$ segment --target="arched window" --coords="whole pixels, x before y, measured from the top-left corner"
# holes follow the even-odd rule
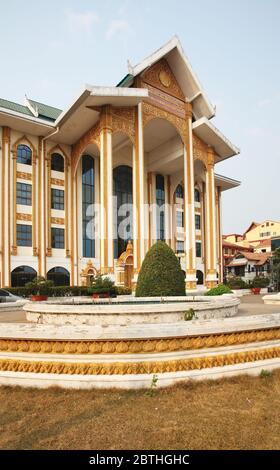
[[[51,170],[60,172],[64,172],[64,160],[63,156],[58,153],[53,153],[51,156]]]
[[[114,194],[117,198],[117,212],[114,216],[115,224],[115,230],[116,238],[114,241],[114,258],[117,258],[126,250],[127,242],[133,238],[133,216],[132,212],[133,196],[133,187],[132,168],[125,165],[121,165],[114,169],[113,174],[113,188]],[[124,222],[129,216],[128,223]],[[126,207],[123,205],[130,205],[130,207]]]
[[[175,193],[175,197],[178,198],[183,199],[184,197],[184,193],[183,188],[181,184],[179,184],[176,189]]]
[[[197,280],[197,284],[199,285],[203,285],[204,283],[204,275],[202,271],[201,270],[197,270],[196,274]]]
[[[194,198],[195,202],[198,202],[199,204],[200,200],[200,191],[196,188],[195,187],[194,194]]]
[[[32,163],[32,152],[30,148],[26,145],[21,144],[17,146],[17,155],[16,153],[17,163],[19,163],[29,165],[33,164]]]
[[[50,269],[47,274],[47,279],[53,281],[55,286],[69,286],[70,284],[70,275],[68,270],[62,267],[55,267],[51,269]]]
[[[15,268],[11,273],[11,286],[14,287],[24,287],[26,283],[30,282],[31,281],[37,276],[37,272],[32,268],[28,266],[22,266]]]
[[[158,207],[159,208],[163,208],[162,207],[165,203],[165,196],[164,181],[164,177],[161,175],[156,175],[156,203]],[[157,239],[160,240],[165,240],[165,214],[163,209],[157,211]]]
[[[94,213],[90,210],[90,206],[94,204],[95,200],[95,184],[94,163],[94,159],[89,155],[83,155],[82,158],[82,220],[83,242],[83,257],[88,258],[95,258],[95,251],[94,228],[93,219]]]

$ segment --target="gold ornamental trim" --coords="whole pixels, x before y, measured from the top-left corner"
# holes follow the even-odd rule
[[[0,352],[7,352],[38,353],[47,354],[83,354],[87,355],[92,354],[132,354],[172,352],[239,345],[250,343],[275,340],[280,339],[280,328],[272,328],[270,329],[236,332],[231,333],[181,337],[146,339],[108,340],[58,340],[0,339]]]
[[[253,362],[262,360],[280,358],[280,347],[274,347],[265,349],[248,351],[219,355],[163,361],[128,362],[102,363],[69,363],[45,361],[29,361],[9,359],[0,360],[0,370],[12,372],[61,374],[80,375],[111,375],[144,374],[156,374],[182,371],[206,369],[216,367],[222,367],[236,364]]]
[[[52,217],[51,220],[51,224],[62,225],[66,224],[65,223],[65,219],[64,218]]]
[[[60,186],[64,187],[64,180],[55,178],[51,178],[51,184],[53,185]]]
[[[27,221],[33,222],[32,221],[32,214],[22,213],[17,213],[16,216],[16,220]]]
[[[29,173],[17,171],[16,173],[16,177],[17,179],[21,179],[29,181],[33,180],[32,179],[32,173]]]

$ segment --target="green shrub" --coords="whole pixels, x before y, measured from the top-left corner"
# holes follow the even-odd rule
[[[46,290],[48,296],[51,297],[84,296],[88,296],[88,287],[82,286],[52,286],[54,287],[49,287]],[[33,295],[34,290],[33,287],[23,287],[10,287],[5,289],[15,295],[27,298]]]
[[[35,278],[31,281],[26,284],[26,287],[31,290],[30,291],[31,295],[46,295],[47,297],[50,288],[53,287],[54,284],[52,280],[47,280],[43,277],[40,276]]]
[[[218,285],[218,286],[211,289],[207,292],[204,294],[207,296],[217,296],[225,294],[229,294],[232,293],[231,289],[226,285],[222,284]]]
[[[117,295],[121,296],[122,295],[131,295],[132,291],[132,289],[124,286],[115,286]]]
[[[267,288],[270,283],[270,279],[266,277],[256,277],[252,280],[251,287],[256,288]]]
[[[92,295],[93,294],[107,294],[112,295],[110,296],[116,295],[116,289],[114,285],[114,282],[108,277],[103,277],[99,275],[94,278],[94,279],[91,286],[88,289],[88,293]]]
[[[136,297],[169,296],[185,296],[185,283],[184,274],[181,268],[180,263],[173,251],[164,241],[157,241],[151,248],[146,255],[139,274],[136,289]]]
[[[229,277],[227,282],[226,285],[231,289],[248,289],[250,288],[249,284],[240,277],[235,276],[233,277]]]

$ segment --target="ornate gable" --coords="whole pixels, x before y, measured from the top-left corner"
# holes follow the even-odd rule
[[[185,97],[169,65],[165,59],[161,59],[144,73],[141,78],[143,82],[151,86],[159,89],[168,94],[173,96],[178,99],[185,101]]]

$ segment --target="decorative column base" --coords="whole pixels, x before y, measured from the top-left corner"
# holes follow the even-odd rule
[[[187,270],[186,274],[185,283],[186,290],[196,290],[197,286],[196,270]]]
[[[207,271],[206,281],[205,286],[210,289],[217,286],[218,284],[217,274],[215,270],[209,270],[210,271]]]

